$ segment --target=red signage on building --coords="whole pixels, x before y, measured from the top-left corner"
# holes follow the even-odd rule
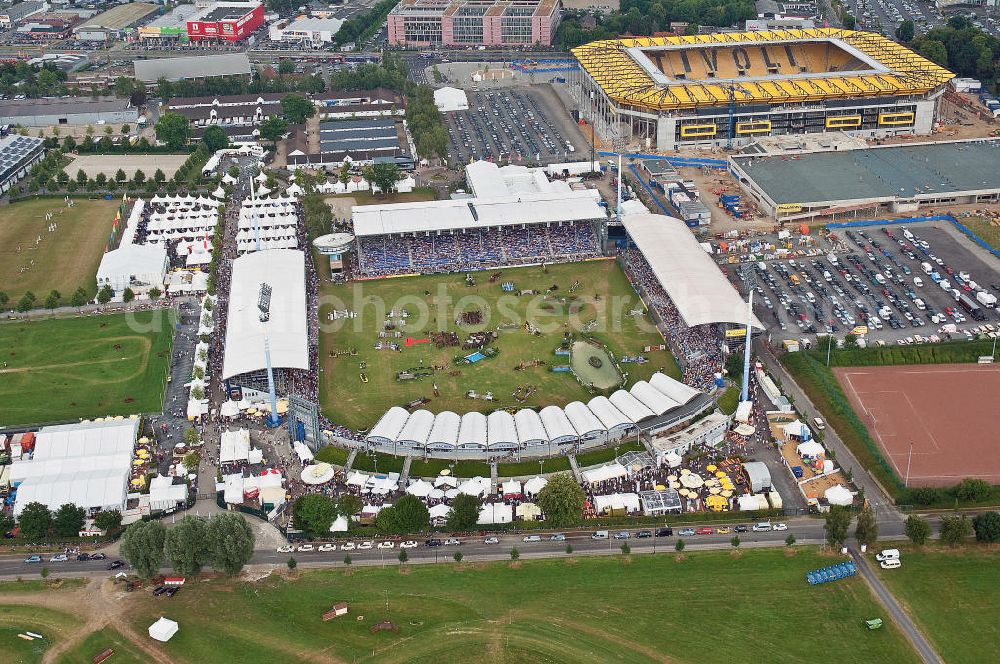
[[[188,21],[187,28],[189,39],[196,41],[207,39],[216,39],[226,41],[235,42],[243,40],[263,25],[264,21],[263,12],[263,5],[257,5],[253,8],[247,8],[245,12],[241,8],[231,5],[223,5],[193,21]]]

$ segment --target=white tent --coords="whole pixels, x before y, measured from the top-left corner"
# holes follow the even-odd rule
[[[299,441],[293,441],[293,450],[299,458],[302,463],[308,462],[314,460],[314,455],[310,449],[303,443]]]
[[[615,478],[628,476],[627,468],[616,462],[587,470],[582,473],[584,480],[591,484],[604,481]]]
[[[547,479],[540,476],[529,479],[524,485],[524,492],[529,495],[536,495],[547,485],[548,481]]]
[[[341,515],[336,518],[331,525],[330,532],[334,533],[339,532],[347,532],[349,525],[347,517]]]
[[[522,495],[522,486],[519,481],[511,479],[502,483],[502,494],[505,496],[518,496]]]
[[[98,289],[108,284],[117,294],[130,286],[134,291],[146,286],[162,288],[169,263],[166,248],[156,245],[144,245],[128,244],[103,254],[97,274]]]
[[[458,486],[458,492],[463,494],[481,497],[489,491],[490,487],[490,481],[481,477],[475,477],[464,482]]]
[[[802,438],[806,438],[809,434],[808,426],[799,420],[795,420],[794,422],[788,423],[783,426],[783,432],[786,437],[796,436]]]
[[[156,622],[149,626],[148,631],[150,637],[161,642],[167,642],[178,632],[179,627],[177,622],[161,616]]]
[[[675,451],[671,451],[665,456],[664,460],[667,465],[671,468],[675,468],[680,466],[682,462],[682,456]]]
[[[239,429],[235,431],[224,431],[221,436],[220,447],[220,463],[228,463],[248,460],[250,445],[250,432],[246,429]]]
[[[853,494],[845,487],[838,484],[827,489],[824,493],[827,502],[831,505],[847,506],[853,504]]]
[[[629,513],[640,511],[640,503],[639,496],[634,493],[617,493],[608,495],[598,495],[594,497],[594,503],[595,511],[599,514],[609,510],[624,510]]]
[[[458,479],[453,476],[449,475],[439,475],[434,482],[434,487],[440,487],[447,486],[452,488],[457,487],[459,483]]]
[[[425,498],[433,489],[433,485],[429,482],[422,480],[417,480],[411,484],[406,490],[406,493],[421,498]]]
[[[434,91],[434,102],[440,112],[452,112],[465,110],[469,110],[469,102],[465,91],[454,87],[444,87]]]
[[[512,505],[487,503],[482,505],[477,522],[479,524],[484,525],[504,523],[510,523],[513,519],[513,509]]]
[[[173,478],[169,476],[155,476],[150,482],[150,488],[149,499],[150,509],[155,511],[173,509],[180,503],[186,501],[188,494],[188,486],[185,484],[173,484]]]
[[[347,478],[346,483],[349,486],[355,486],[359,487],[364,486],[367,482],[368,476],[358,471],[353,471],[351,475]]]
[[[745,494],[738,497],[739,510],[744,511],[756,511],[759,506],[755,495]]]
[[[804,442],[797,445],[796,450],[799,455],[803,457],[817,457],[825,454],[825,450],[821,444],[814,440],[809,440],[811,441]]]
[[[430,519],[446,519],[450,513],[451,509],[450,507],[444,504],[438,504],[433,506],[429,509]]]

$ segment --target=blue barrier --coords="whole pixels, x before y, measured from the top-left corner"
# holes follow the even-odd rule
[[[728,170],[729,166],[728,161],[724,160],[705,158],[697,158],[677,157],[636,153],[622,154],[623,157],[631,159],[654,160],[666,161],[672,165],[679,166],[706,166]],[[600,151],[596,154],[600,156],[607,157],[617,156],[617,153],[604,151]]]
[[[830,229],[845,228],[856,228],[872,226],[899,225],[935,221],[945,221],[951,223],[957,230],[965,235],[972,241],[996,257],[1000,258],[1000,250],[995,249],[954,217],[950,215],[934,215],[930,216],[895,219],[872,220],[832,223],[826,224],[826,228]]]

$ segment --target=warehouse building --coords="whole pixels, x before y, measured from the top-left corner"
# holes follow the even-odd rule
[[[100,42],[120,39],[128,29],[133,27],[152,14],[158,11],[157,5],[149,3],[134,2],[126,4],[117,5],[106,11],[83,22],[74,27],[73,32],[76,38],[85,41],[95,41]]]
[[[26,127],[45,127],[57,125],[85,125],[135,123],[138,119],[138,109],[130,104],[129,99],[112,97],[90,98],[78,97],[69,99],[53,98],[15,100],[0,100],[0,124],[20,125]]]
[[[15,4],[8,8],[0,11],[0,27],[9,28],[26,18],[35,14],[41,13],[47,9],[47,3],[32,0]]]
[[[219,77],[250,76],[253,70],[246,52],[227,54],[192,56],[143,60],[133,61],[135,78],[147,84],[155,83],[161,78],[171,81],[188,80],[196,80]]]
[[[211,3],[202,11],[190,17],[187,22],[187,32],[189,40],[197,42],[206,41],[218,41],[235,42],[243,40],[263,25],[264,21],[262,4],[258,2],[237,3],[232,1],[224,3]]]
[[[868,138],[931,133],[937,113],[937,102],[953,74],[894,41],[873,33],[827,28],[603,40],[572,49],[581,67],[572,73],[570,91],[578,104],[581,119],[591,122],[602,137],[638,140],[661,151],[689,148],[744,145],[761,136],[837,132]]]
[[[301,16],[290,20],[279,20],[269,26],[269,38],[273,41],[294,43],[312,47],[316,47],[332,43],[336,34],[343,24],[343,20],[331,17],[327,18]]]
[[[202,8],[192,4],[179,4],[173,10],[158,17],[145,25],[138,28],[138,36],[141,41],[148,44],[171,46],[188,42],[187,21],[202,11]]]
[[[400,141],[400,130],[395,119],[391,117],[375,117],[375,118],[321,122],[319,126],[320,152],[307,154],[304,145],[289,152],[288,167],[293,170],[299,167],[317,167],[338,168],[344,164],[362,165],[383,161],[395,163],[404,170],[412,170],[414,166],[412,157]]]
[[[551,45],[561,18],[560,3],[556,0],[403,0],[388,14],[388,42],[392,45],[418,47],[435,46],[458,47],[482,46],[486,47]]]
[[[43,139],[13,134],[0,139],[0,194],[6,193],[16,182],[25,177],[32,166],[44,157]]]

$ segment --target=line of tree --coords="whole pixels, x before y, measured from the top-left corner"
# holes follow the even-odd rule
[[[595,17],[593,27],[583,27],[589,24],[588,13],[578,11],[569,13],[559,25],[555,40],[561,48],[572,48],[595,40],[616,38],[620,35],[649,36],[655,33],[668,30],[671,22],[685,22],[689,24],[685,34],[697,34],[700,25],[723,27],[733,26],[742,21],[756,17],[755,3],[750,0],[681,0],[677,2],[668,2],[664,0],[622,0],[620,10],[603,13]]]
[[[379,0],[369,11],[357,14],[344,22],[334,36],[335,43],[339,46],[349,43],[354,42],[359,46],[373,34],[386,19],[389,12],[398,4],[398,0]]]
[[[120,549],[122,557],[133,567],[140,578],[149,578],[156,575],[164,562],[168,563],[176,573],[187,576],[196,574],[205,566],[210,565],[217,570],[231,576],[237,575],[253,556],[255,537],[253,530],[242,515],[237,513],[216,514],[209,520],[193,515],[185,516],[168,530],[161,521],[139,521],[127,526],[122,537]]]
[[[331,525],[341,514],[347,519],[350,527],[350,517],[360,512],[362,508],[362,504],[359,498],[351,494],[343,494],[336,501],[327,495],[321,494],[308,494],[297,499],[292,508],[292,524],[294,528],[303,532],[309,538],[324,537],[329,537]]]
[[[162,78],[158,80],[155,89],[156,95],[166,101],[175,97],[186,97],[294,92],[317,93],[325,91],[325,84],[322,76],[317,74],[296,76],[255,76],[248,80],[243,77],[215,77],[198,81],[186,80],[172,82]]]
[[[87,510],[72,503],[63,504],[53,512],[44,503],[32,502],[25,506],[17,519],[21,537],[30,541],[40,540],[52,535],[65,538],[77,537],[85,524]],[[110,532],[116,531],[121,525],[122,515],[117,509],[99,512],[95,519],[95,527]],[[6,532],[13,526],[13,519],[5,514],[0,520],[0,529]]]
[[[65,95],[71,93],[65,84],[67,73],[59,69],[55,64],[47,63],[40,65],[30,65],[24,60],[20,60],[14,63],[9,62],[0,64],[0,94],[8,95],[13,94],[22,94],[30,98]]]
[[[1000,74],[1000,39],[989,34],[975,27],[967,16],[953,16],[948,20],[946,25],[934,28],[913,39],[910,46],[923,56],[961,76],[978,78],[987,86],[995,85]]]
[[[406,113],[407,125],[413,137],[419,156],[429,159],[436,156],[442,159],[447,158],[449,142],[447,131],[444,125],[442,116],[434,101],[433,90],[428,86],[423,85],[415,87],[407,97]]]

